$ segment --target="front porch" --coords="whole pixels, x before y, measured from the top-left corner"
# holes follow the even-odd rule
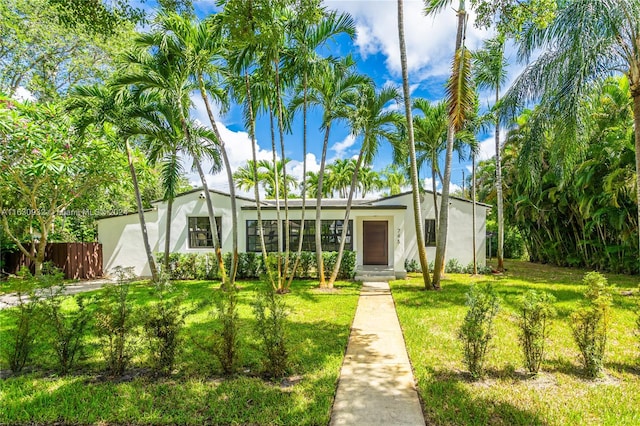
[[[365,282],[386,282],[400,278],[404,278],[407,274],[397,273],[395,272],[393,266],[379,265],[357,265],[356,271],[355,280]],[[398,276],[403,274],[404,276]]]

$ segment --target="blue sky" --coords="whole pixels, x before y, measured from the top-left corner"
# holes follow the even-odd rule
[[[357,33],[353,40],[343,36],[329,47],[334,55],[351,53],[357,62],[358,71],[371,77],[379,87],[390,84],[401,87],[401,77],[397,29],[397,0],[325,0],[324,4],[328,8],[350,13],[356,22]],[[421,97],[434,101],[440,100],[444,95],[444,85],[448,75],[453,52],[457,20],[454,9],[449,9],[434,17],[423,16],[423,0],[405,0],[405,29],[410,83],[413,97]],[[231,164],[234,169],[244,164],[251,156],[251,145],[241,120],[239,107],[234,105],[226,115],[217,114],[221,125],[222,135],[229,150]],[[356,155],[361,142],[349,135],[349,130],[343,126],[336,126],[332,131],[329,143],[328,161],[338,158],[348,158]],[[301,179],[302,171],[302,128],[301,119],[294,121],[293,134],[286,136],[286,156],[291,159],[289,172]],[[311,113],[309,121],[309,152],[307,156],[308,170],[318,170],[323,137],[320,131],[320,110]],[[261,120],[257,129],[259,158],[271,158],[270,135],[267,120]],[[475,28],[471,14],[467,36],[467,45],[472,49],[480,48],[483,40],[491,36],[490,32]],[[467,177],[470,172],[470,161],[461,162],[454,156],[452,175],[453,189],[462,185],[463,172]],[[372,166],[378,171],[391,163],[390,147],[386,144],[380,147],[379,153]],[[493,141],[490,135],[478,135],[481,146],[480,160],[492,157]],[[214,12],[213,0],[203,1],[194,1],[197,15],[201,17]],[[208,176],[209,185],[220,190],[227,190],[228,184],[223,173]],[[202,103],[194,95],[194,114],[204,123],[208,123]],[[491,95],[480,93],[483,106],[489,105]],[[431,188],[428,171],[423,171],[421,176]],[[515,65],[510,73],[510,80],[514,78],[518,70]],[[194,173],[188,176],[195,185],[198,180]]]

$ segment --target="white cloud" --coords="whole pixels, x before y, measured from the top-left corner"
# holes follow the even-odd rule
[[[449,73],[456,36],[457,18],[454,8],[448,8],[436,16],[428,17],[424,15],[424,2],[420,0],[409,0],[404,2],[404,15],[405,37],[407,49],[407,61],[410,72],[421,79],[431,76],[443,76]],[[401,73],[397,24],[397,2],[393,0],[365,1],[349,0],[338,1],[333,0],[325,0],[325,4],[330,8],[348,12],[355,18],[357,32],[355,43],[361,56],[366,57],[379,53],[386,57],[386,67],[394,77],[399,77]],[[472,49],[478,48],[482,39],[487,37],[487,31],[475,28],[473,24],[475,14],[470,10],[467,31],[467,46]]]
[[[348,134],[343,141],[335,143],[330,149],[335,152],[335,158],[343,158],[347,151],[354,145],[356,140],[355,136]]]
[[[430,191],[432,190],[433,186],[433,179],[431,178],[425,178],[423,181],[424,188]],[[436,183],[436,191],[439,191],[441,188],[441,184],[439,180],[437,180]]]
[[[495,137],[493,131],[490,137],[484,140],[479,143],[479,150],[477,158],[477,161],[482,161],[490,159],[495,156]],[[506,137],[507,130],[503,128],[500,131],[500,138],[502,144]]]

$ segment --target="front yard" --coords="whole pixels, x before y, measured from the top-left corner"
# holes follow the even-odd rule
[[[122,377],[110,378],[104,374],[101,354],[96,345],[92,346],[81,361],[78,369],[67,375],[53,373],[53,357],[41,346],[37,348],[34,360],[24,373],[13,377],[5,370],[0,381],[0,424],[114,424],[327,424],[358,295],[358,284],[340,282],[336,293],[323,293],[314,289],[315,281],[295,281],[290,294],[283,296],[291,310],[288,325],[291,372],[284,380],[270,381],[259,377],[261,355],[253,330],[255,321],[250,304],[254,298],[257,282],[240,282],[239,299],[242,349],[240,354],[242,369],[235,377],[223,378],[218,363],[210,350],[211,335],[220,328],[211,314],[213,303],[199,309],[186,320],[184,349],[179,356],[174,373],[166,378],[155,378],[150,374],[142,357],[134,358],[132,366]],[[219,296],[217,281],[178,282],[178,287],[188,292],[187,303],[209,301]],[[133,288],[135,304],[143,308],[149,302],[150,290],[145,283],[136,283]],[[0,340],[9,325],[7,311],[0,311]]]
[[[427,424],[454,425],[640,425],[640,352],[639,341],[635,334],[636,299],[620,293],[632,290],[637,294],[638,276],[607,275],[609,283],[617,286],[605,363],[606,375],[594,381],[584,378],[578,360],[579,352],[573,340],[568,320],[582,296],[583,287],[580,283],[585,271],[509,261],[505,275],[473,277],[461,274],[449,274],[440,292],[422,291],[422,281],[417,276],[391,283],[394,299],[423,404]],[[476,382],[470,380],[463,363],[462,347],[456,335],[466,312],[465,297],[470,283],[492,282],[502,300],[502,308],[495,321],[495,336],[488,354],[486,378]],[[514,315],[516,298],[526,290],[533,289],[548,291],[556,297],[557,318],[553,321],[546,361],[538,378],[529,379],[525,374]]]

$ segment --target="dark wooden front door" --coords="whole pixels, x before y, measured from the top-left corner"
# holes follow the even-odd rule
[[[363,221],[363,265],[388,265],[388,223],[385,221]]]

